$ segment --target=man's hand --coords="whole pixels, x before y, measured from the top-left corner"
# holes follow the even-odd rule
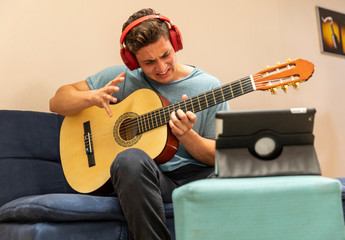
[[[198,134],[192,129],[195,123],[197,118],[195,114],[189,111],[185,113],[180,109],[175,112],[171,112],[169,124],[173,134],[176,136],[179,141],[192,156],[197,160],[205,164],[210,166],[214,166],[215,162],[215,140],[209,139],[202,137]],[[183,95],[182,100],[188,99],[187,95]]]
[[[115,92],[119,91],[119,87],[117,87],[117,84],[125,80],[125,74],[124,72],[120,74],[117,77],[111,81],[101,89],[95,90],[92,91],[92,97],[94,104],[95,105],[99,107],[104,108],[111,118],[112,114],[110,107],[110,101],[111,103],[115,103],[117,102],[117,98],[116,98],[111,95]]]
[[[185,113],[180,109],[175,112],[177,113],[173,112],[171,113],[170,118],[169,125],[171,129],[173,134],[178,138],[180,138],[187,134],[192,128],[197,118],[195,114],[189,111]],[[183,95],[181,100],[185,100],[188,99],[187,95]]]

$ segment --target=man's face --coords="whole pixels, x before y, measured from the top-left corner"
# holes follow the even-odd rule
[[[160,83],[168,83],[175,80],[176,70],[176,55],[174,50],[171,44],[170,40],[162,36],[158,41],[154,43],[142,48],[137,52],[136,57],[139,64],[142,69],[147,76],[156,81]]]

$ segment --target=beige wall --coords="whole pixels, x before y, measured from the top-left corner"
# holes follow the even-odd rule
[[[178,54],[180,62],[196,65],[213,74],[225,83],[259,71],[265,66],[291,58],[303,58],[312,61],[316,66],[315,74],[309,82],[302,84],[299,92],[291,89],[287,95],[280,91],[276,97],[267,92],[257,92],[241,97],[230,102],[231,109],[262,109],[300,107],[315,107],[317,111],[315,126],[316,148],[324,175],[332,177],[345,176],[344,144],[345,140],[345,115],[342,104],[345,103],[344,83],[345,69],[345,58],[321,54],[315,5],[345,13],[345,4],[343,0],[329,0],[325,1],[309,0],[232,0],[205,1],[201,0],[151,1],[140,0],[126,1],[102,0],[0,0],[0,73],[1,79],[0,100],[0,109],[12,109],[48,111],[48,101],[59,86],[80,80],[110,65],[121,64],[118,44],[122,23],[133,12],[144,7],[153,7],[174,21],[183,34],[185,49]]]

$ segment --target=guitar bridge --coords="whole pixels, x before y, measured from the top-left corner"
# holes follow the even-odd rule
[[[91,130],[90,121],[88,121],[83,123],[84,129],[84,135],[85,151],[86,155],[87,153],[89,167],[95,166],[96,165],[95,162],[93,144],[92,139],[92,135]]]

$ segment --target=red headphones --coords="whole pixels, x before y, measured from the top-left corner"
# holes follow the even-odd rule
[[[129,24],[122,33],[120,40],[121,48],[120,52],[122,59],[127,67],[131,70],[134,70],[140,67],[135,57],[124,45],[124,40],[129,31],[136,26],[145,21],[152,18],[155,19],[160,19],[165,21],[169,23],[170,25],[169,34],[170,32],[170,40],[173,47],[175,51],[176,52],[182,49],[183,49],[182,38],[182,36],[180,32],[176,26],[172,24],[170,20],[166,17],[159,15],[147,15],[136,20]]]

